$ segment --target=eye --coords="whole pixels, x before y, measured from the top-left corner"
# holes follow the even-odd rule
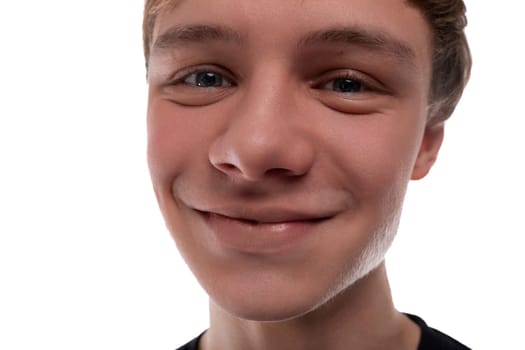
[[[339,69],[320,73],[318,78],[311,83],[312,91],[322,104],[330,108],[346,114],[367,114],[377,110],[384,102],[386,97],[390,96],[391,94],[387,87],[379,80],[370,74],[353,69]]]
[[[336,78],[327,83],[324,88],[328,89],[332,89],[334,91],[342,93],[356,93],[361,92],[365,89],[363,85],[360,81],[350,78]]]
[[[205,66],[189,67],[178,72],[171,78],[167,80],[163,88],[166,98],[171,101],[183,106],[206,106],[221,101],[236,91],[237,81],[234,74],[227,69],[216,65],[207,65]]]
[[[197,72],[194,72],[186,76],[181,80],[184,84],[191,85],[202,88],[227,87],[233,86],[232,85],[231,81],[219,73],[211,71],[201,71]]]
[[[363,83],[362,79],[358,79],[352,76],[343,76],[339,77],[336,77],[326,81],[322,84],[318,85],[321,90],[328,90],[344,94],[353,94],[358,93],[365,92],[369,90],[367,84]]]

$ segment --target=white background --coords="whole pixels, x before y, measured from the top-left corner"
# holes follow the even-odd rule
[[[145,126],[146,88],[141,47],[142,0],[101,0],[79,1],[52,0],[0,1],[0,349],[173,349],[200,333],[207,325],[207,300],[180,258],[159,214],[149,182],[145,157]],[[429,177],[410,186],[399,236],[387,258],[397,308],[421,315],[431,325],[446,332],[476,349],[522,349],[525,286],[523,269],[524,203],[524,83],[523,13],[516,0],[484,1],[469,0],[469,36],[475,63],[471,81],[453,118],[449,121],[446,139],[438,162]]]

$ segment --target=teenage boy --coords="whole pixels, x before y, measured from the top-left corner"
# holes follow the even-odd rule
[[[463,345],[426,325],[419,317],[399,313],[393,305],[383,258],[396,233],[408,180],[423,178],[434,164],[442,141],[445,120],[451,115],[470,74],[470,54],[463,30],[466,24],[464,3],[460,0],[289,0],[178,0],[147,0],[145,10],[144,33],[149,89],[148,126],[148,159],[154,189],[165,221],[183,257],[210,297],[210,329],[180,349],[222,350],[305,349],[468,349]]]

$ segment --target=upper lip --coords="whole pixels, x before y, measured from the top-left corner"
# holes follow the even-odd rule
[[[266,223],[270,224],[301,221],[314,221],[327,219],[335,215],[336,212],[303,210],[304,211],[285,208],[274,207],[268,208],[248,208],[237,207],[233,208],[194,209],[202,213],[223,216],[231,219],[254,222],[255,223]]]

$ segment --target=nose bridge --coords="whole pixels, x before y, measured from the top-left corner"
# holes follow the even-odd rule
[[[240,176],[248,180],[259,180],[271,174],[301,175],[308,171],[313,160],[313,151],[297,120],[297,110],[293,93],[293,82],[282,68],[266,66],[254,75],[242,88],[242,96],[228,119],[225,131],[210,148],[210,161],[217,169],[230,175]]]
[[[265,74],[262,72],[259,76],[251,81],[245,92],[245,94],[235,114],[237,123],[232,123],[232,127],[239,127],[246,136],[251,135],[251,141],[243,137],[238,141],[248,141],[249,144],[256,145],[258,144],[270,146],[271,144],[280,142],[280,137],[284,133],[291,132],[294,124],[293,117],[294,110],[293,105],[293,97],[290,93],[290,83],[285,81],[276,74]]]

